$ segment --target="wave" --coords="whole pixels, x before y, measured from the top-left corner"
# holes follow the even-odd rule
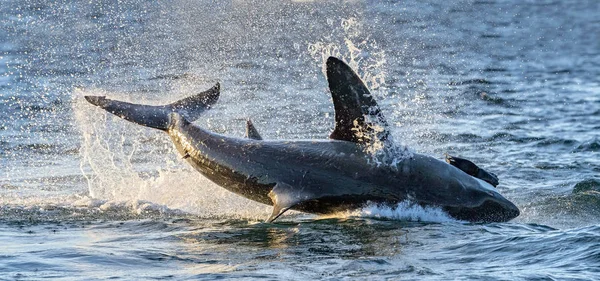
[[[502,267],[517,268],[520,269],[503,279],[522,279],[526,280],[569,279],[563,272],[566,268],[574,275],[583,274],[590,279],[596,280],[598,272],[593,265],[597,264],[599,251],[597,245],[600,241],[600,227],[594,226],[564,230],[554,230],[550,228],[533,225],[529,227],[513,230],[510,224],[481,226],[478,231],[487,235],[482,235],[471,230],[462,230],[465,236],[469,236],[469,239],[459,239],[454,243],[450,243],[436,252],[436,262],[441,265],[453,264],[460,262],[474,266],[470,273],[474,276],[480,275],[487,276],[486,272],[489,268]],[[548,275],[556,277],[549,279]]]
[[[485,79],[477,78],[479,79],[469,79],[461,81],[452,81],[448,83],[449,86],[453,86],[470,85],[475,85],[473,84],[480,85],[489,85],[494,83],[490,81]]]
[[[571,192],[558,195],[538,196],[542,198],[541,200],[528,203],[522,206],[522,215],[518,220],[523,221],[544,223],[542,224],[557,226],[562,228],[567,227],[577,227],[585,225],[596,224],[600,215],[600,181],[596,178],[591,178],[577,182],[573,187]]]
[[[510,71],[506,68],[496,67],[488,67],[483,69],[484,72],[505,72]]]
[[[580,145],[573,149],[573,152],[600,152],[600,141],[596,138],[594,138],[594,139],[586,141],[580,144]]]
[[[134,200],[120,201],[95,199],[87,196],[83,196],[71,203],[40,202],[25,204],[10,204],[0,205],[0,221],[9,224],[32,224],[101,221],[161,220],[170,219],[180,220],[215,219],[243,219],[247,221],[263,221],[268,213],[261,213],[262,216],[225,212],[221,214],[193,213],[144,200]],[[413,222],[445,223],[450,222],[462,222],[452,218],[440,208],[432,207],[423,207],[408,201],[404,201],[392,207],[372,204],[360,209],[320,217],[320,219],[327,218],[371,218]],[[291,211],[280,219],[282,222],[299,219],[314,219],[312,215],[300,215],[300,213]]]
[[[554,146],[556,145],[561,146],[570,147],[574,146],[577,142],[576,140],[559,138],[553,137],[549,137],[551,138],[546,138],[539,141],[536,145],[540,147],[550,146]]]
[[[8,204],[0,205],[0,221],[6,223],[29,224],[94,221],[127,221],[131,220],[198,219],[242,219],[250,221],[263,221],[268,213],[250,214],[225,212],[221,214],[215,213],[189,212],[153,202],[142,200],[133,200],[121,201],[96,199],[86,196],[82,196],[72,202],[56,203],[60,200],[52,200],[48,202],[31,202],[24,204]],[[452,218],[439,207],[424,207],[409,201],[403,201],[394,206],[384,206],[372,204],[360,209],[323,216],[319,218],[371,218],[413,222],[445,223],[450,222],[462,222]],[[304,216],[297,212],[291,211],[279,220],[283,221],[294,220],[300,218],[306,218],[313,219],[312,215]],[[265,204],[264,208],[271,208]]]
[[[596,179],[588,179],[581,181],[576,184],[573,189],[573,194],[587,194],[596,196],[600,196],[600,180]]]
[[[6,204],[0,205],[0,221],[11,223],[28,223],[32,224],[39,223],[62,222],[91,221],[119,221],[143,219],[161,219],[179,217],[188,217],[193,215],[177,209],[172,209],[164,205],[141,200],[118,201],[100,200],[84,196],[71,202],[45,202],[41,201],[35,202],[28,202],[24,204]]]

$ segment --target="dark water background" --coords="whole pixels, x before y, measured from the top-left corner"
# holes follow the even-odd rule
[[[0,5],[0,280],[186,279],[284,279],[523,280],[600,280],[600,1],[351,1],[347,2],[295,1],[28,1],[4,0]],[[333,125],[333,109],[322,72],[323,59],[332,53],[353,64],[371,87],[394,129],[395,138],[418,152],[442,157],[445,152],[466,157],[500,176],[499,191],[519,206],[523,214],[508,224],[469,224],[451,220],[438,210],[369,208],[326,218],[292,212],[276,224],[263,224],[270,208],[232,195],[206,180],[182,162],[165,135],[116,119],[84,103],[81,96],[95,93],[137,102],[162,104],[208,88],[218,81],[222,84],[222,99],[198,124],[224,134],[242,136],[245,124],[238,119],[251,117],[264,138],[326,138]]]

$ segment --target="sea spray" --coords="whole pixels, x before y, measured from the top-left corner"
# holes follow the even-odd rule
[[[386,56],[384,51],[379,48],[376,41],[363,34],[362,21],[350,16],[350,18],[342,19],[337,27],[332,20],[331,24],[333,28],[344,35],[343,44],[336,42],[316,42],[308,45],[308,51],[314,59],[325,66],[325,62],[330,55],[341,58],[356,72],[371,91],[376,93],[386,82],[386,74],[385,70]],[[373,118],[382,118],[379,112],[378,114],[364,116],[366,126],[361,127],[355,123],[355,133],[360,140],[366,153],[371,156],[370,162],[377,166],[386,165],[393,167],[405,159],[412,157],[413,152],[407,147],[395,142],[388,128],[381,126],[381,120],[369,120]],[[326,76],[326,71],[324,67],[323,72]]]
[[[352,69],[356,70],[361,78],[371,90],[376,90],[385,84],[386,73],[385,69],[386,59],[386,55],[384,51],[378,47],[377,42],[368,36],[362,34],[362,30],[361,21],[352,17],[347,19],[343,19],[339,25],[335,25],[332,21],[332,30],[336,30],[344,35],[343,44],[338,41],[329,41],[325,39],[322,41],[308,44],[308,51],[312,58],[323,66],[322,71],[326,76],[325,62],[330,55],[344,60]]]
[[[171,209],[177,209],[204,217],[217,216],[229,216],[263,220],[270,212],[270,206],[257,203],[234,194],[209,181],[186,164],[176,152],[168,136],[159,131],[138,126],[99,110],[85,102],[83,95],[105,95],[119,99],[119,93],[106,92],[97,90],[78,90],[73,105],[74,116],[82,136],[82,142],[80,150],[81,170],[87,179],[90,199],[101,200],[107,206],[128,204],[133,206],[146,204],[141,202],[150,202]],[[131,210],[137,212],[137,207]]]

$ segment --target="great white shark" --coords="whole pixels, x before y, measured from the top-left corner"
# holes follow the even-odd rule
[[[219,84],[204,92],[164,106],[154,106],[135,104],[109,99],[103,96],[85,96],[87,101],[129,121],[166,132],[183,158],[208,179],[234,193],[255,201],[273,206],[273,211],[267,221],[272,222],[289,209],[318,214],[327,214],[359,208],[369,204],[382,204],[394,207],[400,202],[408,200],[422,206],[439,207],[456,219],[474,222],[502,222],[511,220],[519,215],[519,209],[496,190],[497,177],[478,167],[468,160],[449,156],[445,162],[426,155],[415,153],[395,161],[380,163],[374,160],[374,155],[369,149],[375,142],[382,151],[394,146],[386,120],[371,93],[356,73],[344,62],[331,56],[326,63],[326,73],[335,111],[335,128],[328,139],[312,140],[264,140],[248,119],[245,138],[236,138],[215,133],[191,123],[218,100],[220,93]]]

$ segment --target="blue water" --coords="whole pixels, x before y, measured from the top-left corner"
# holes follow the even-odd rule
[[[285,279],[500,280],[600,280],[600,17],[600,1],[369,1],[365,2],[309,1],[166,1],[28,1],[4,0],[0,6],[0,280],[192,279]],[[333,127],[333,109],[322,70],[324,58],[332,54],[348,60],[370,86],[394,129],[394,138],[415,151],[442,158],[445,152],[467,158],[500,176],[499,192],[519,206],[522,215],[508,223],[472,224],[451,220],[440,210],[367,208],[329,217],[290,212],[275,224],[265,224],[270,208],[233,195],[203,178],[179,158],[166,135],[116,119],[85,103],[82,95],[99,94],[130,101],[159,104],[175,100],[221,82],[222,94],[218,104],[196,123],[216,132],[243,137],[244,119],[250,117],[263,136],[270,139],[326,138]]]

